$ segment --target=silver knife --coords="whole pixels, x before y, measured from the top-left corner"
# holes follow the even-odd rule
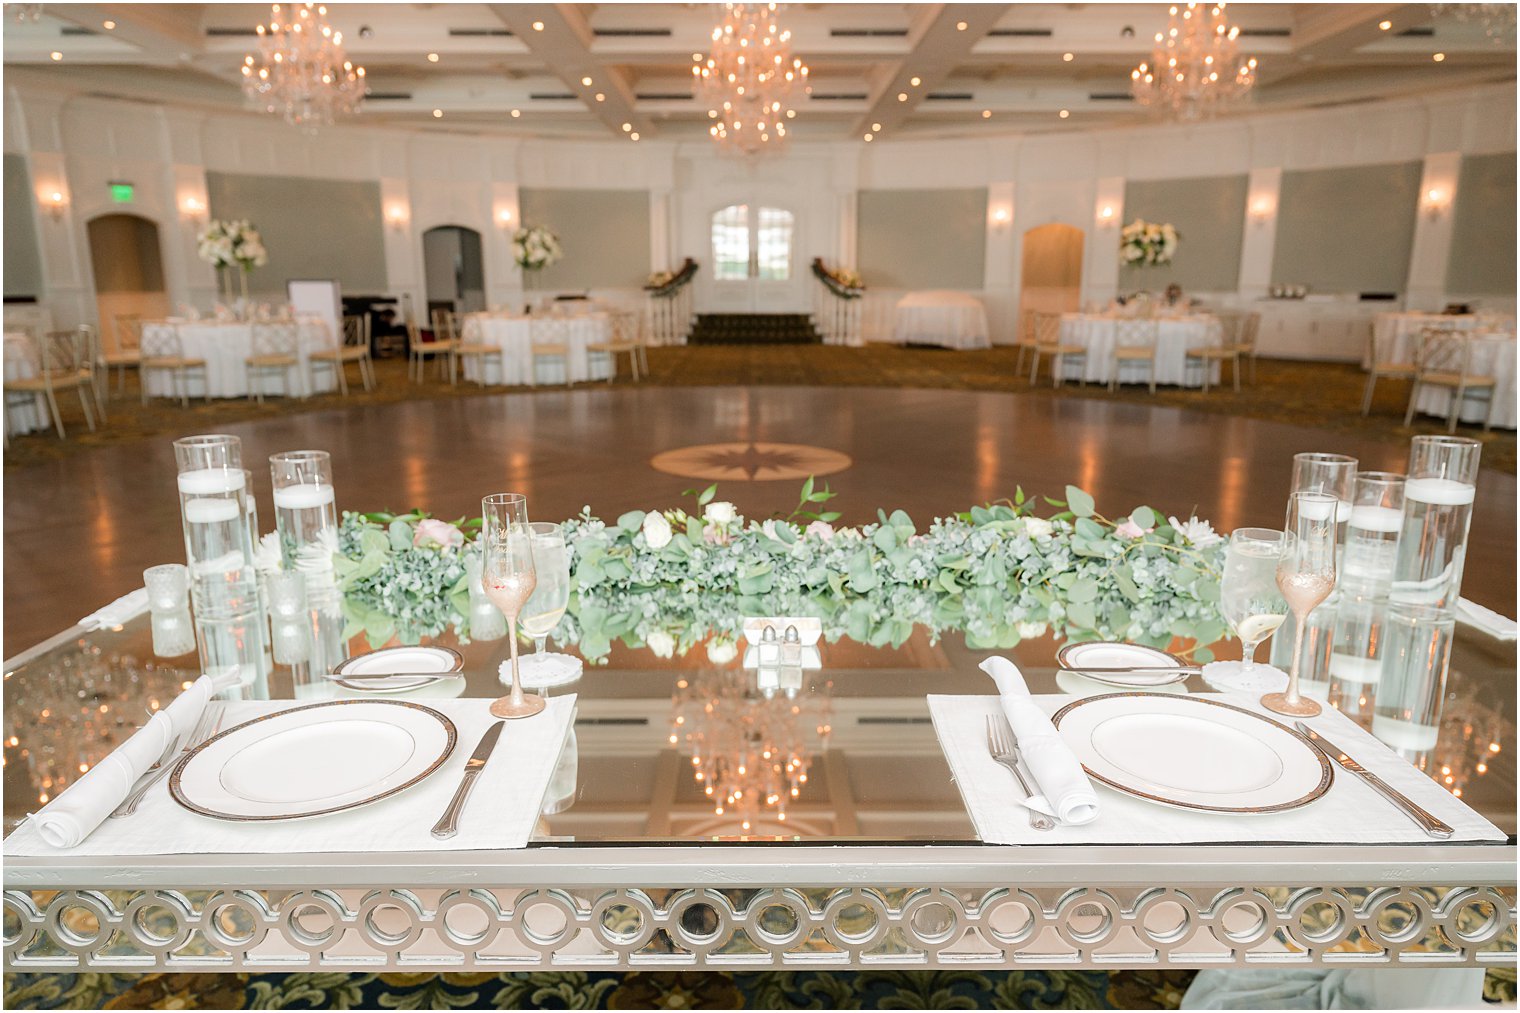
[[[431,829],[431,835],[439,840],[456,836],[461,812],[477,778],[485,766],[500,737],[506,721],[497,721],[485,732],[475,750],[468,760],[458,788],[437,824]]]
[[[1442,839],[1450,837],[1454,832],[1453,828],[1431,814],[1362,766],[1319,733],[1313,730],[1302,721],[1296,721],[1293,726],[1325,755],[1362,779],[1371,787],[1413,820],[1428,835]]]

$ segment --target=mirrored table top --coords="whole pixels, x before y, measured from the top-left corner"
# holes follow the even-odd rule
[[[576,723],[551,784],[534,841],[620,844],[749,840],[754,841],[975,843],[977,839],[931,725],[925,694],[988,694],[993,686],[976,665],[992,652],[970,649],[958,633],[934,641],[920,628],[899,647],[871,647],[847,640],[819,644],[820,668],[803,670],[796,685],[762,688],[740,649],[699,645],[683,656],[665,657],[618,643],[575,681],[542,692],[578,695]],[[65,635],[7,662],[4,680],[4,815],[6,832],[105,755],[199,674],[196,653],[156,658],[147,615],[116,629]],[[1516,833],[1515,646],[1458,625],[1435,748],[1403,755],[1510,835]],[[399,698],[499,697],[498,666],[509,656],[506,639],[462,643],[449,633],[430,642],[460,651],[467,677],[413,690]],[[1056,670],[1056,644],[1049,636],[1021,643],[1011,652],[1035,693],[1110,693],[1111,689]],[[270,699],[313,700],[351,694],[293,668],[272,665],[267,679]],[[1329,689],[1329,702],[1370,729],[1377,687],[1336,683]],[[768,771],[750,770],[738,758],[757,753],[776,760]],[[1236,643],[1215,645],[1220,657],[1238,657]],[[360,636],[348,643],[351,655],[371,650]],[[1208,691],[1195,676],[1185,689]],[[742,803],[722,803],[738,790]]]

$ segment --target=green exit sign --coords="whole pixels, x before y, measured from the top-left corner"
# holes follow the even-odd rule
[[[112,200],[117,203],[131,203],[134,199],[134,185],[126,182],[111,182],[108,184]]]

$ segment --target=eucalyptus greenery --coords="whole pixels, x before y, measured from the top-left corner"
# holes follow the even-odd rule
[[[876,523],[835,529],[836,511],[815,511],[835,495],[809,479],[793,514],[762,521],[746,520],[711,487],[697,494],[697,510],[629,511],[610,523],[585,511],[563,524],[572,572],[571,603],[554,639],[576,644],[587,661],[603,660],[616,640],[667,656],[706,642],[710,655],[732,657],[744,617],[762,615],[816,616],[829,640],[843,637],[870,645],[902,645],[918,625],[935,637],[945,630],[962,631],[973,649],[1005,649],[1048,632],[1072,640],[1123,640],[1163,647],[1186,640],[1181,651],[1202,662],[1212,657],[1206,646],[1226,634],[1218,606],[1223,543],[1205,521],[1167,519],[1146,505],[1115,521],[1098,513],[1090,494],[1068,485],[1065,501],[1040,497],[1054,512],[1038,517],[1035,500],[1018,489],[1013,498],[934,520],[922,531],[904,511],[879,511]],[[335,566],[351,636],[362,631],[376,647],[395,636],[408,644],[453,628],[468,637],[469,591],[464,559],[480,520],[453,522],[460,538],[418,537],[427,515],[345,514]]]

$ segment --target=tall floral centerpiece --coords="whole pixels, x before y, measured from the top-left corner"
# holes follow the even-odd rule
[[[198,236],[198,257],[217,269],[225,302],[232,303],[233,297],[230,272],[235,268],[239,273],[241,297],[246,304],[248,296],[247,274],[254,268],[267,265],[268,255],[259,232],[248,220],[225,220],[215,219],[208,222]]]
[[[1138,218],[1121,229],[1121,257],[1124,264],[1134,266],[1159,266],[1171,263],[1180,237],[1174,226],[1169,223],[1151,223]]]
[[[563,251],[557,236],[551,229],[541,225],[525,225],[517,230],[513,237],[513,252],[514,260],[523,272],[525,288],[530,287],[529,282],[539,272],[563,258]]]

